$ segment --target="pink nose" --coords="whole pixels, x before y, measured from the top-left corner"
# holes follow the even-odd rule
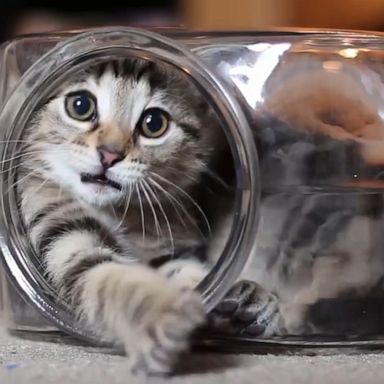
[[[122,160],[124,156],[123,157],[123,153],[119,151],[115,148],[112,146],[102,145],[96,148],[99,154],[100,160],[104,168],[106,169],[111,167],[116,163]]]

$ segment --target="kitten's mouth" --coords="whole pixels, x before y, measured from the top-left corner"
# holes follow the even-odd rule
[[[97,174],[83,173],[79,176],[81,176],[81,181],[85,183],[90,183],[109,186],[120,191],[122,188],[121,184],[109,179],[104,175],[106,174]]]

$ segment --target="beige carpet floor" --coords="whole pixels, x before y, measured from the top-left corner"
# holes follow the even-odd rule
[[[328,356],[290,356],[268,354],[264,355],[224,355],[200,352],[184,356],[177,372],[170,378],[159,377],[147,379],[131,376],[127,367],[124,357],[112,354],[107,351],[88,347],[48,342],[26,340],[14,337],[0,330],[0,384],[15,383],[42,384],[52,383],[59,384],[64,383],[111,384],[148,382],[156,384],[167,383],[194,384],[219,384],[234,383],[275,384],[327,383],[331,384],[384,383],[384,353],[369,353],[349,355],[339,354]]]

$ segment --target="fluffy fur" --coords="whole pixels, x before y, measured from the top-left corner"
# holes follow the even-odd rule
[[[165,66],[134,60],[123,60],[103,64],[81,71],[64,84],[34,114],[26,130],[22,163],[19,169],[17,185],[22,215],[30,240],[45,274],[59,296],[80,319],[103,339],[124,347],[133,368],[142,371],[164,373],[170,370],[178,353],[187,347],[189,334],[204,321],[201,298],[192,290],[204,276],[208,266],[206,256],[207,239],[213,229],[211,217],[207,217],[202,208],[212,193],[201,187],[207,174],[217,178],[212,169],[215,150],[225,144],[216,119],[207,104],[185,76]],[[141,133],[142,115],[151,108],[161,109],[169,118],[168,130],[158,138],[148,138]],[[73,118],[66,107],[69,98],[80,91],[92,95],[96,108],[95,117],[85,122]],[[89,176],[98,175],[95,182],[86,182]],[[108,148],[104,158],[99,148]],[[121,157],[116,161],[110,161],[117,153]],[[108,155],[109,166],[104,164]]]

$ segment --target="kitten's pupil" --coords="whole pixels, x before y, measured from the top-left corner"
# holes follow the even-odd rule
[[[86,114],[90,107],[90,103],[89,99],[84,96],[78,96],[74,101],[74,108],[76,112],[80,115]]]
[[[96,111],[96,107],[95,102],[93,98],[89,93],[84,91],[80,91],[67,95],[65,103],[67,114],[72,118],[77,120],[84,121],[92,120],[95,116]]]
[[[146,116],[145,123],[148,129],[152,132],[156,132],[160,129],[161,129],[163,123],[163,119],[159,116],[157,115],[149,114]]]
[[[141,120],[140,129],[142,134],[149,138],[157,138],[165,133],[169,126],[169,115],[164,111],[158,108],[151,108],[144,111]]]

